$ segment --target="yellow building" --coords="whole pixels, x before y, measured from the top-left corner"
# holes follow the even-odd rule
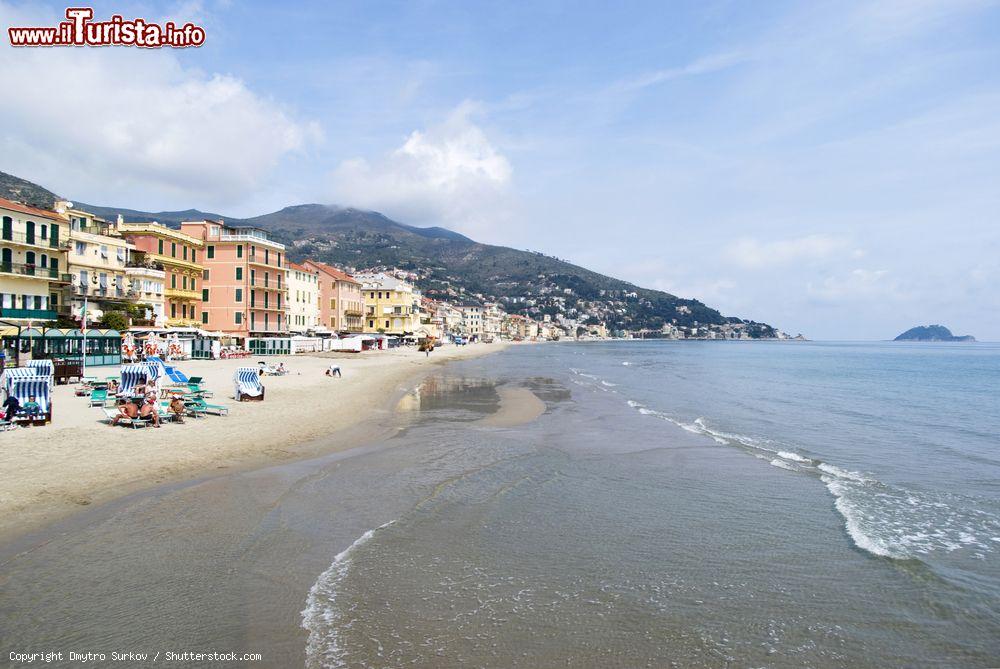
[[[68,223],[57,214],[0,198],[0,311],[0,320],[26,323],[30,321],[37,323],[55,320],[63,287],[70,281],[66,268],[66,243]]]
[[[420,293],[410,284],[384,273],[356,274],[354,278],[362,284],[362,293],[365,303],[364,332],[400,335],[416,333],[420,327]]]
[[[199,261],[204,245],[202,240],[158,223],[124,223],[117,226],[121,235],[133,245],[137,252],[142,252],[144,259],[143,264],[150,269],[162,270],[164,274],[164,306],[167,325],[171,327],[201,327],[202,283],[205,271]]]
[[[71,283],[66,287],[62,307],[62,313],[76,320],[81,320],[85,299],[87,306],[87,317],[89,324],[98,321],[106,311],[122,311],[125,303],[135,301],[127,272],[132,246],[118,234],[115,226],[91,213],[73,208],[72,202],[56,202],[56,211],[69,219],[67,260]]]

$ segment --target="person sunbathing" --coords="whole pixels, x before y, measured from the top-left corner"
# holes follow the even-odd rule
[[[155,399],[151,401],[148,398],[139,411],[140,418],[152,421],[154,427],[159,428],[160,426],[160,422],[155,403]]]
[[[111,420],[110,425],[113,426],[117,425],[120,420],[128,418],[127,419],[133,420],[138,417],[139,410],[135,403],[130,400],[118,406],[119,413]]]
[[[184,423],[183,416],[186,412],[185,404],[179,395],[173,395],[169,407],[169,411],[174,414],[174,420],[178,423]]]

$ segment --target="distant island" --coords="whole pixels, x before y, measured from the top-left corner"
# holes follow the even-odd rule
[[[969,335],[956,336],[946,327],[941,325],[916,326],[897,336],[893,341],[913,341],[936,342],[974,342],[977,340],[973,336]]]

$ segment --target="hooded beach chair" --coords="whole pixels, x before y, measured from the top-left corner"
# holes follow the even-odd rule
[[[32,425],[37,424],[43,425],[51,420],[50,385],[47,377],[38,376],[18,378],[14,383],[13,393],[20,403],[22,410],[14,418],[14,422]],[[23,408],[32,396],[39,407],[37,414],[27,414]]]
[[[118,395],[127,396],[132,393],[134,388],[141,383],[150,381],[150,376],[149,366],[145,363],[134,363],[122,365]]]
[[[260,377],[256,368],[248,367],[241,367],[236,370],[233,378],[235,387],[235,399],[238,401],[258,401],[263,400],[265,388],[260,381]]]
[[[24,378],[33,378],[39,376],[36,369],[29,367],[12,367],[4,370],[2,377],[2,386],[4,390],[8,395],[13,393],[14,383],[17,379]]]
[[[38,376],[48,377],[50,380],[50,390],[52,384],[51,382],[54,378],[54,364],[51,360],[43,359],[39,359],[37,360],[29,360],[27,363],[28,368],[34,369]]]

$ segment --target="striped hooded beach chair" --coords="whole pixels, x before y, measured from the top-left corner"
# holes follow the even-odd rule
[[[31,367],[12,367],[4,370],[2,378],[2,386],[4,390],[8,395],[13,393],[14,384],[17,379],[38,376],[37,370]]]
[[[235,388],[235,400],[241,401],[263,400],[265,390],[260,380],[257,368],[247,367],[238,367],[233,377]]]
[[[37,375],[50,377],[50,379],[54,377],[54,364],[51,360],[43,359],[31,360],[27,362],[28,367],[36,370]]]
[[[37,424],[45,424],[51,420],[50,386],[48,378],[41,376],[20,377],[14,382],[13,393],[23,408],[32,396],[39,407],[38,414],[30,415],[20,412],[13,418],[16,423]]]
[[[119,395],[125,396],[131,394],[136,386],[143,382],[148,382],[150,377],[149,366],[145,363],[134,363],[130,364],[122,365],[120,376]]]

